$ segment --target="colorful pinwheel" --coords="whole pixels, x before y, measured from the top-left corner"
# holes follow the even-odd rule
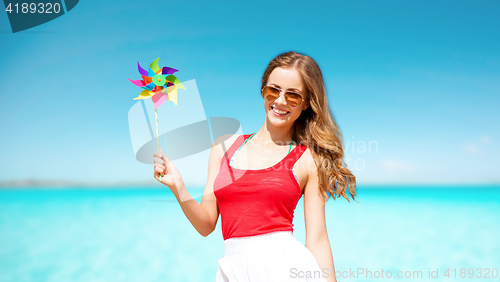
[[[135,80],[127,79],[135,85],[144,89],[139,96],[133,99],[134,100],[146,99],[151,97],[155,105],[156,130],[158,150],[160,149],[159,141],[157,108],[167,100],[171,101],[177,106],[177,88],[186,90],[182,83],[172,74],[179,70],[167,67],[159,68],[158,65],[159,58],[158,58],[151,63],[149,71],[143,70],[138,61],[138,69],[143,79],[141,80]],[[160,173],[160,182],[162,178]]]
[[[176,106],[177,104],[177,88],[186,90],[182,83],[172,74],[179,70],[167,67],[159,68],[158,65],[159,58],[151,63],[149,71],[144,70],[138,62],[138,70],[144,80],[129,80],[135,85],[145,89],[133,100],[146,99],[151,97],[156,109],[167,100],[173,101]]]

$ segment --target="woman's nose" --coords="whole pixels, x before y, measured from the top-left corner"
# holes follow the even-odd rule
[[[284,105],[287,104],[284,93],[280,93],[280,95],[275,101],[276,103]]]

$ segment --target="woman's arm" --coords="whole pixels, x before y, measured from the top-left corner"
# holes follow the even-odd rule
[[[234,141],[235,138],[230,138],[226,135],[218,138],[213,142],[209,158],[207,182],[202,199],[201,204],[194,200],[187,190],[181,177],[174,165],[165,154],[162,155],[158,152],[155,153],[155,157],[162,157],[160,161],[155,158],[155,178],[159,181],[158,173],[161,172],[164,176],[162,180],[162,184],[168,185],[174,195],[179,203],[184,213],[193,226],[201,235],[205,237],[212,233],[216,226],[219,215],[219,211],[216,199],[213,192],[213,187],[214,181],[219,171],[222,157],[224,153],[222,143],[228,148],[227,142]],[[167,175],[164,174],[165,170],[176,180],[167,182]]]
[[[326,228],[325,211],[325,205],[319,192],[317,168],[312,155],[309,150],[305,150],[308,162],[308,177],[304,191],[304,212],[306,232],[306,247],[309,249],[316,259],[320,267],[328,282],[336,282],[334,265],[332,253]]]

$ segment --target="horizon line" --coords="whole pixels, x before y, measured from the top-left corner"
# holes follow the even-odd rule
[[[55,180],[44,180],[26,179],[24,180],[18,180],[0,181],[0,189],[11,188],[34,187],[43,187],[64,188],[79,187],[83,188],[104,187],[150,187],[167,188],[169,187],[164,187],[156,181],[118,181],[110,182],[106,181],[90,182],[77,181]],[[359,182],[355,184],[358,189],[361,186],[377,186],[400,186],[407,187],[414,186],[418,187],[427,186],[438,186],[442,187],[451,186],[499,186],[500,189],[500,182],[476,182],[472,183],[456,182],[422,182],[418,183],[404,182],[388,182],[384,183],[378,182]],[[190,189],[204,190],[205,185],[193,184],[186,183],[186,187]]]

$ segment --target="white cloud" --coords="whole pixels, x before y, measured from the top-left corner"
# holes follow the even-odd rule
[[[483,135],[479,136],[476,142],[467,142],[462,145],[463,150],[470,155],[475,156],[482,155],[485,148],[488,145],[492,142],[492,138],[488,135]]]
[[[481,137],[480,135],[479,141],[480,139],[480,143],[486,145],[486,144],[490,144],[492,140],[490,136],[486,135],[482,135]]]
[[[482,152],[481,148],[477,145],[469,142],[468,143],[464,143],[462,147],[468,154],[476,156],[481,154]]]

